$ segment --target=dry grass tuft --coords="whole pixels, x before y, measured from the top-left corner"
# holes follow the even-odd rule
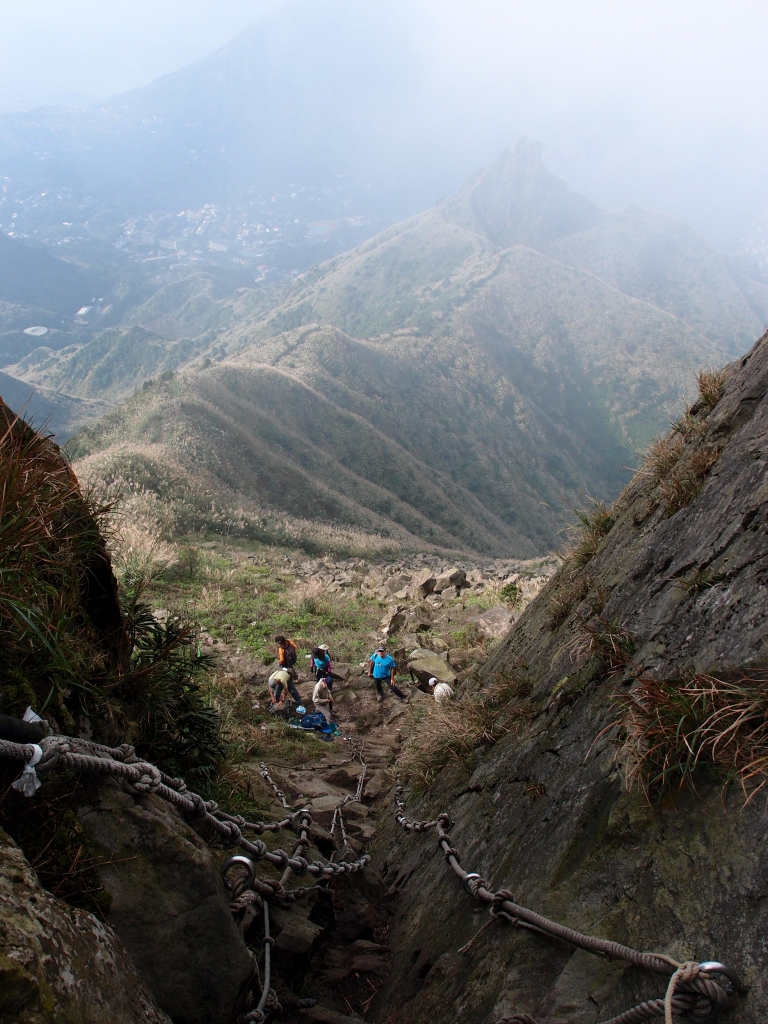
[[[550,604],[549,629],[556,629],[566,620],[572,609],[586,597],[593,584],[593,578],[587,574],[578,574],[573,577],[564,581],[563,585],[554,592]]]
[[[583,567],[596,553],[603,539],[613,526],[614,520],[611,507],[600,501],[591,498],[589,504],[586,508],[573,510],[578,520],[577,524],[569,528],[573,536],[572,541],[564,556],[564,563],[574,568]]]
[[[477,692],[468,694],[457,700],[442,704],[425,699],[411,708],[411,735],[395,766],[395,773],[417,791],[429,789],[439,774],[448,769],[470,770],[478,754],[535,715],[535,708],[523,702],[522,695],[527,691],[524,684],[508,680],[498,680]]]
[[[668,516],[688,506],[700,494],[707,476],[717,462],[721,453],[719,449],[711,448],[702,448],[696,450],[687,458],[676,466],[675,470],[665,479],[661,481],[660,489],[665,511]]]
[[[724,392],[726,380],[725,374],[719,371],[711,371],[701,370],[697,376],[697,382],[700,398],[706,409],[710,411],[718,404],[722,397]]]
[[[631,663],[635,647],[635,640],[632,632],[620,624],[611,622],[598,615],[594,620],[581,622],[579,632],[570,645],[571,655],[574,661],[583,661],[596,654],[609,671],[615,671]]]
[[[620,723],[623,739],[620,755],[625,761],[625,774],[628,787],[640,784],[650,796],[675,783],[679,786],[690,781],[697,768],[707,766],[728,779],[738,778],[749,800],[768,783],[768,680],[764,671],[752,670],[724,679],[698,673],[685,681],[661,681],[645,677],[640,678],[630,694],[615,698],[620,710]]]
[[[647,448],[645,461],[641,471],[650,475],[656,484],[663,479],[673,470],[683,453],[685,441],[682,434],[674,430],[668,434],[655,438]]]

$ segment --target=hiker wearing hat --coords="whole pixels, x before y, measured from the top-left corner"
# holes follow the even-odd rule
[[[317,681],[332,676],[332,670],[330,654],[326,645],[321,645],[314,648],[312,654],[312,669]]]
[[[386,653],[385,645],[380,645],[369,659],[368,676],[373,678],[377,693],[376,701],[380,703],[383,699],[383,689],[382,684],[385,680],[389,688],[401,701],[405,701],[408,697],[394,684],[396,663],[394,658]]]
[[[332,722],[333,705],[333,701],[327,678],[322,678],[317,681],[313,691],[312,698],[315,711],[320,712],[328,723]]]
[[[273,706],[281,706],[284,701],[284,691],[289,692],[297,703],[301,705],[301,696],[288,669],[284,668],[280,668],[271,674],[268,680],[268,686]]]
[[[454,691],[447,683],[439,681],[435,676],[429,679],[428,684],[436,702],[439,704],[448,702],[454,698]]]

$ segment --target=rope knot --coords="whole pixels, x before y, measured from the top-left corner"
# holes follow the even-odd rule
[[[148,795],[156,792],[162,784],[162,779],[160,771],[153,765],[146,762],[138,762],[134,767],[135,771],[139,774],[131,780],[125,779],[124,788],[132,795]]]
[[[682,982],[689,982],[696,978],[700,972],[700,969],[698,963],[691,961],[683,962],[678,970],[680,976],[679,979]]]
[[[206,803],[199,794],[190,791],[187,795],[192,802],[193,808],[188,812],[188,816],[195,820],[201,821],[206,819],[207,813]]]
[[[492,900],[491,911],[492,913],[497,914],[503,911],[503,903],[505,902],[516,903],[515,898],[512,892],[508,890],[500,890],[495,893]]]
[[[678,985],[692,982],[699,976],[700,970],[698,963],[694,961],[687,961],[680,964],[676,971],[671,975],[664,1001],[665,1024],[674,1024],[673,1012],[675,1000],[675,994]]]
[[[43,738],[39,744],[43,751],[43,755],[38,765],[38,770],[46,770],[54,768],[57,764],[61,756],[70,750],[70,745],[63,737],[53,736]]]
[[[239,840],[243,837],[241,831],[238,825],[234,822],[220,822],[220,830],[224,838],[232,842],[232,844],[239,844]]]
[[[478,890],[481,888],[488,888],[488,884],[486,880],[479,876],[465,879],[466,886],[473,898],[477,898]]]

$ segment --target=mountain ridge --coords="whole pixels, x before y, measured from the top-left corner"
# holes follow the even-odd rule
[[[469,219],[464,194],[392,227],[357,247],[298,276],[274,308],[252,303],[247,288],[211,306],[211,296],[180,283],[176,300],[166,290],[132,315],[132,333],[185,309],[173,323],[190,325],[198,337],[149,344],[153,351],[179,354],[163,364],[174,381],[146,382],[152,398],[140,393],[74,442],[73,452],[109,472],[110,453],[120,465],[130,444],[134,463],[155,429],[182,477],[194,471],[193,451],[203,455],[210,481],[218,480],[228,508],[247,507],[254,522],[267,507],[279,514],[364,529],[391,530],[454,549],[540,554],[556,545],[568,511],[590,497],[608,500],[620,489],[639,450],[678,414],[683,400],[694,393],[696,371],[723,365],[757,318],[734,283],[726,259],[699,242],[668,260],[656,292],[688,303],[689,321],[643,294],[633,295],[597,274],[587,257],[601,246],[589,232],[606,223],[620,241],[616,218],[574,195],[542,165],[540,147],[523,140],[503,161],[506,176],[478,174],[472,194],[509,211],[506,248],[455,218]],[[35,370],[28,359],[27,380],[43,384],[90,389],[95,376],[76,378],[95,343]],[[698,259],[735,305],[714,319],[684,281]],[[590,248],[580,267],[563,261],[557,246],[581,244],[586,216]],[[136,388],[136,369],[112,380],[113,396]],[[607,255],[609,266],[634,250],[631,244]],[[390,484],[388,502],[378,489],[382,472]],[[733,307],[741,312],[736,332],[729,327]],[[555,209],[540,208],[548,195],[555,195]],[[120,365],[112,348],[103,365]],[[236,436],[240,467],[229,448]],[[327,494],[328,479],[336,481],[338,494]],[[690,322],[698,315],[709,332]]]

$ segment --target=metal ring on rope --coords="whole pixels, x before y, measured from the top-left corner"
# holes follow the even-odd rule
[[[255,879],[255,865],[251,859],[242,855],[233,855],[224,862],[221,867],[221,873],[223,877],[225,885],[232,890],[235,898],[251,887]],[[237,865],[244,866],[247,870],[247,877],[231,884],[228,881],[226,877],[227,873],[232,867]],[[235,892],[236,887],[239,891]]]

